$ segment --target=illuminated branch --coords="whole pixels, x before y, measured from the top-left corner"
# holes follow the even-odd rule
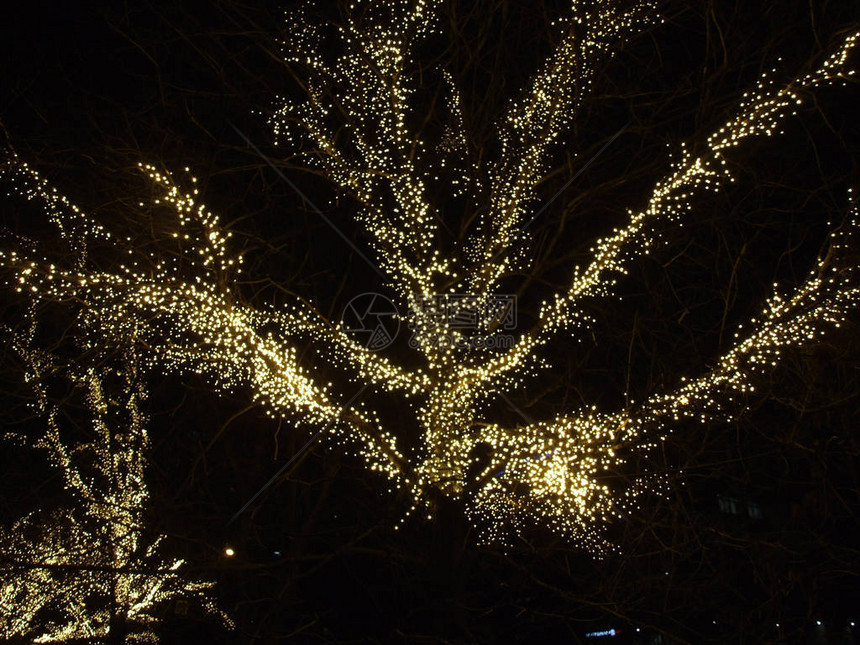
[[[830,234],[828,250],[807,278],[790,297],[783,297],[776,293],[770,299],[760,317],[747,325],[752,331],[735,333],[735,338],[742,339],[720,359],[712,371],[685,384],[670,394],[651,397],[644,405],[645,414],[676,420],[683,418],[697,418],[704,423],[715,418],[731,421],[743,408],[741,402],[746,394],[754,392],[756,377],[767,373],[777,366],[783,350],[813,343],[844,321],[846,312],[857,306],[860,296],[856,259],[848,254],[856,247],[860,223],[860,208],[855,204],[844,223]]]
[[[469,291],[475,293],[488,293],[499,278],[509,270],[511,263],[523,259],[511,251],[522,249],[521,240],[516,240],[517,228],[522,225],[533,190],[543,173],[548,149],[558,141],[576,115],[583,100],[589,93],[600,64],[613,55],[619,44],[651,24],[655,3],[650,0],[636,0],[626,11],[621,2],[575,1],[569,17],[559,20],[560,28],[566,33],[545,66],[533,79],[527,92],[511,106],[501,124],[500,139],[502,147],[501,159],[491,171],[491,191],[489,209],[478,227],[482,234],[473,252],[476,269],[469,278]]]
[[[308,70],[307,101],[300,104],[286,102],[271,120],[277,138],[286,133],[290,124],[296,122],[318,149],[317,159],[334,183],[353,194],[364,207],[362,218],[376,249],[381,268],[391,277],[404,300],[428,298],[435,292],[434,275],[447,273],[446,265],[436,254],[438,243],[435,216],[426,197],[425,173],[418,166],[424,154],[424,142],[409,133],[406,126],[414,80],[410,78],[411,49],[432,30],[438,0],[399,1],[376,7],[370,2],[355,3],[346,11],[345,24],[336,28],[344,52],[334,64],[328,64],[320,54],[322,36],[316,26],[302,17],[291,25],[285,49],[287,61],[304,66]],[[331,121],[344,123],[347,127],[335,136]],[[383,195],[394,197],[394,208],[384,205]]]

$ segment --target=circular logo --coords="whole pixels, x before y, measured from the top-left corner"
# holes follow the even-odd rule
[[[367,292],[356,296],[349,301],[344,309],[341,319],[341,328],[346,332],[353,335],[368,349],[372,351],[378,351],[387,347],[393,342],[399,331],[400,323],[397,310],[393,303],[384,295],[372,292]]]

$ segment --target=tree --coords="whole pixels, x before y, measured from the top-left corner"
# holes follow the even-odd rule
[[[101,375],[91,367],[73,376],[73,382],[82,388],[92,425],[89,442],[70,445],[60,427],[60,413],[50,405],[43,380],[59,370],[56,358],[32,347],[32,338],[13,336],[10,340],[27,365],[29,380],[36,389],[39,410],[48,423],[42,437],[21,436],[12,438],[46,452],[53,467],[59,471],[71,498],[69,505],[32,512],[0,534],[0,548],[4,577],[0,600],[4,616],[3,635],[6,642],[158,642],[153,628],[164,605],[179,598],[184,602],[194,599],[229,625],[226,615],[217,610],[204,591],[213,584],[184,580],[178,572],[184,561],[166,558],[161,545],[164,536],[152,537],[145,521],[149,498],[145,475],[149,442],[142,404],[145,400],[135,356],[126,357],[114,374]],[[111,396],[105,392],[104,380],[120,381],[119,394]]]
[[[847,197],[842,224],[833,226],[818,260],[807,264],[806,276],[769,298],[732,343],[724,343],[707,364],[695,366],[612,407],[598,407],[586,400],[533,421],[531,413],[499,420],[492,409],[497,396],[507,401],[541,374],[548,351],[563,333],[589,339],[602,302],[612,302],[630,270],[652,255],[667,259],[671,242],[709,194],[728,187],[739,148],[777,134],[812,91],[849,80],[857,32],[848,31],[806,72],[783,84],[762,77],[729,117],[685,149],[616,230],[598,235],[589,261],[570,264],[562,291],[531,304],[532,324],[507,347],[487,347],[486,339],[499,338],[516,284],[517,272],[529,273],[527,226],[542,213],[534,198],[555,147],[575,121],[606,62],[620,46],[656,23],[653,3],[584,3],[555,25],[553,53],[500,120],[497,157],[488,163],[472,140],[454,75],[420,66],[416,54],[434,32],[439,6],[423,3],[357,4],[328,26],[300,14],[285,35],[285,55],[304,96],[283,101],[269,119],[277,137],[299,144],[342,194],[354,198],[383,282],[412,333],[410,347],[374,352],[300,295],[274,308],[250,300],[240,286],[243,257],[218,219],[200,202],[194,178],[142,164],[158,195],[129,215],[129,221],[153,222],[150,241],[115,230],[65,203],[29,166],[13,155],[7,166],[19,193],[46,203],[70,253],[49,263],[42,251],[19,247],[3,256],[19,290],[37,299],[80,303],[80,328],[85,349],[119,344],[140,355],[148,371],[195,371],[219,389],[247,393],[270,414],[332,435],[410,496],[413,508],[441,508],[446,498],[462,502],[487,539],[540,522],[600,554],[613,549],[603,530],[635,511],[645,497],[666,490],[668,480],[658,456],[673,429],[694,420],[707,426],[734,422],[754,398],[761,379],[787,350],[812,345],[843,322],[858,297],[851,250],[857,216]],[[393,425],[385,419],[391,393],[405,398],[415,423]],[[421,108],[444,91],[448,108],[429,128]],[[445,213],[438,203],[448,181],[456,187],[459,210]],[[354,383],[327,384],[324,366],[339,365]],[[319,362],[300,358],[305,342],[319,352]],[[475,321],[464,331],[461,320]]]

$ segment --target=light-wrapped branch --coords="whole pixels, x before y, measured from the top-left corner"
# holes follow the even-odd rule
[[[501,156],[491,171],[489,207],[479,223],[479,236],[475,241],[472,252],[475,268],[469,277],[469,289],[476,294],[489,291],[519,258],[512,250],[522,248],[517,236],[533,194],[533,190],[544,170],[548,151],[560,138],[575,117],[583,101],[589,94],[596,74],[607,59],[613,56],[623,42],[654,23],[656,3],[651,0],[620,1],[586,0],[573,2],[569,15],[559,20],[561,29],[566,32],[552,55],[531,82],[527,91],[511,105],[500,125]]]
[[[448,271],[445,261],[439,258],[436,217],[426,196],[426,170],[421,167],[426,151],[420,133],[408,132],[407,121],[412,111],[408,101],[415,88],[412,52],[417,44],[432,31],[438,0],[375,2],[370,0],[352,3],[346,11],[344,24],[334,28],[343,53],[331,64],[321,54],[322,32],[304,13],[290,24],[285,46],[286,61],[307,70],[304,88],[308,97],[302,102],[285,101],[270,119],[277,138],[290,134],[296,125],[317,148],[314,157],[336,185],[352,194],[363,205],[362,220],[372,239],[380,266],[393,281],[404,302],[430,297],[434,292],[435,277]]]

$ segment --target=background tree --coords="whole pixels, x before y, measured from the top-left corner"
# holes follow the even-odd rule
[[[145,469],[150,448],[142,406],[145,399],[135,357],[125,357],[113,374],[88,368],[71,376],[91,418],[87,442],[70,442],[60,411],[47,400],[45,378],[60,371],[55,358],[32,346],[32,337],[13,336],[6,339],[24,361],[28,380],[36,389],[37,408],[48,425],[42,436],[7,437],[44,452],[61,475],[68,498],[64,505],[36,510],[0,532],[0,550],[4,574],[0,603],[4,616],[3,636],[6,642],[158,642],[153,627],[165,605],[193,601],[230,624],[203,591],[213,584],[185,580],[179,570],[184,561],[166,559],[161,543],[164,536],[152,536],[146,521],[149,498]],[[115,387],[105,388],[106,379]]]

